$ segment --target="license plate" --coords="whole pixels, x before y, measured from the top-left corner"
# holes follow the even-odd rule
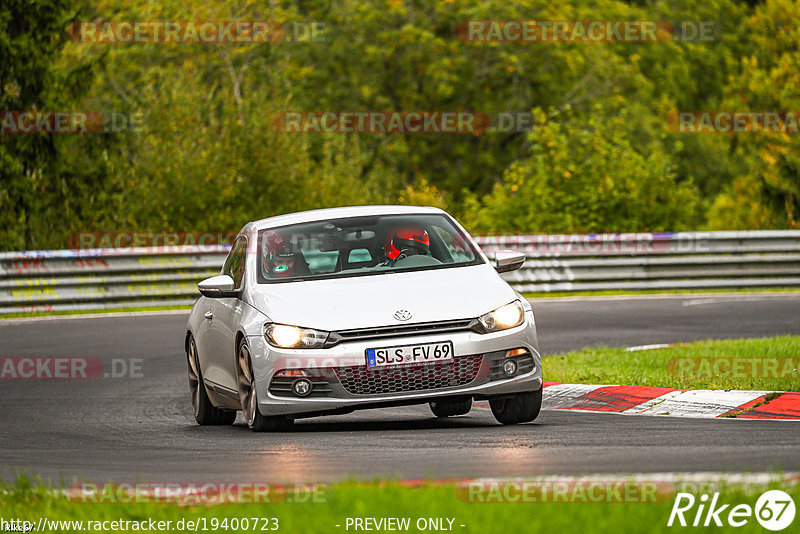
[[[442,342],[369,349],[366,350],[367,364],[368,368],[373,368],[398,365],[441,362],[448,361],[453,359],[453,346],[451,341]]]

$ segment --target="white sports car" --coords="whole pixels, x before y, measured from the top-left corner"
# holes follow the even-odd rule
[[[232,424],[241,409],[248,426],[255,431],[280,430],[298,418],[347,413],[360,409],[429,403],[434,416],[443,417],[467,414],[474,400],[488,400],[495,418],[504,425],[533,421],[539,413],[542,397],[542,372],[533,312],[529,303],[497,274],[519,268],[526,256],[515,251],[498,251],[492,264],[465,230],[443,210],[428,207],[366,206],[317,210],[274,217],[246,224],[238,235],[219,275],[200,282],[201,297],[192,309],[185,337],[191,396],[196,420],[200,425]]]

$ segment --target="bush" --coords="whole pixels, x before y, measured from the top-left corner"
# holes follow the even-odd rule
[[[646,154],[634,148],[628,134],[630,121],[626,111],[615,114],[604,113],[596,107],[586,119],[569,112],[552,114],[548,117],[540,110],[534,110],[537,126],[528,138],[531,144],[528,156],[514,163],[505,173],[503,179],[486,198],[471,197],[466,208],[466,222],[472,230],[483,232],[532,232],[539,233],[576,232],[663,231],[688,228],[697,218],[696,190],[691,182],[677,182],[671,156],[654,143]]]

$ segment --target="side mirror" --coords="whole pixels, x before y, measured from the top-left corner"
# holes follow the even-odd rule
[[[198,285],[198,289],[202,295],[211,298],[236,297],[238,292],[234,290],[234,280],[228,275],[219,275],[201,281]]]
[[[509,250],[498,250],[495,254],[495,259],[494,264],[495,270],[499,273],[510,272],[519,269],[523,264],[526,258],[525,254],[521,252]]]

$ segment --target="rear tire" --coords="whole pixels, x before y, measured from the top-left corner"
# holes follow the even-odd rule
[[[245,420],[249,428],[255,432],[279,431],[286,430],[292,427],[294,421],[283,416],[265,416],[259,413],[252,362],[246,340],[242,339],[239,345],[237,357],[237,370],[239,395]]]
[[[467,414],[471,410],[472,404],[472,396],[465,399],[445,399],[429,402],[430,409],[436,417],[442,418],[447,417],[463,415]]]
[[[512,396],[493,399],[489,401],[492,412],[496,420],[503,425],[510,425],[528,422],[535,420],[540,412],[542,400],[542,388],[536,391],[515,394]]]
[[[195,343],[193,336],[190,335],[187,345],[188,374],[190,391],[195,419],[198,424],[202,426],[231,425],[236,420],[236,411],[228,410],[224,410],[213,406],[207,393],[203,380]]]

